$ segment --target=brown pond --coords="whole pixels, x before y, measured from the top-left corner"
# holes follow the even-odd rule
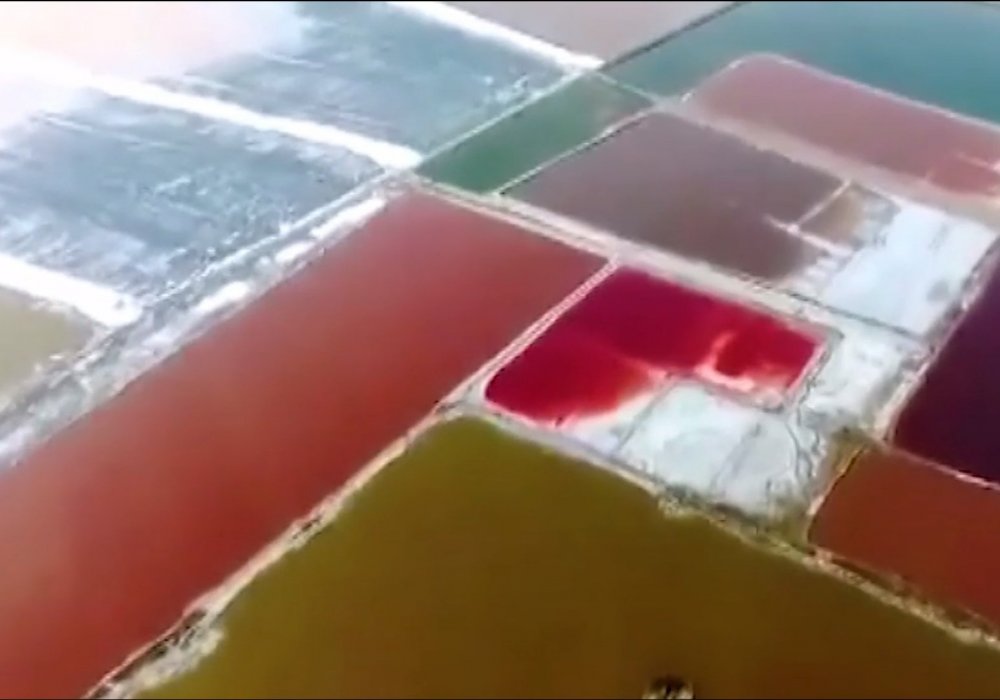
[[[697,697],[833,697],[994,696],[1000,693],[1000,655],[995,648],[960,641],[941,629],[836,578],[801,565],[795,558],[756,546],[698,516],[667,515],[647,491],[615,475],[511,437],[486,423],[458,418],[436,428],[380,472],[350,500],[336,518],[303,547],[288,554],[243,591],[222,616],[220,645],[193,670],[159,687],[150,697],[637,697],[655,680],[674,677],[691,684]]]
[[[670,114],[652,113],[624,126],[610,136],[555,163],[508,191],[509,196],[556,212],[624,238],[760,278],[778,280],[802,269],[820,255],[815,247],[784,230],[780,224],[796,223],[839,190],[842,180],[755,147],[736,138]]]

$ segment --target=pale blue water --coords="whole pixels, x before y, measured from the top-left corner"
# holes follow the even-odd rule
[[[874,86],[974,116],[1000,122],[1000,8],[982,3],[964,2],[749,2],[611,68],[607,71],[617,79],[665,95],[685,92],[706,76],[745,54],[759,52],[777,53]]]

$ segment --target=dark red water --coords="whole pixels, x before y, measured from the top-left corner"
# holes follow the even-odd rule
[[[1000,173],[992,166],[1000,160],[1000,130],[856,84],[814,69],[771,56],[753,56],[710,78],[693,92],[691,99],[703,109],[794,137],[860,161],[920,179],[927,179],[945,189],[965,194],[986,194],[1000,189]]]
[[[697,376],[711,383],[729,386],[748,395],[783,394],[800,376],[819,347],[816,338],[766,314],[637,271],[621,270],[609,277],[577,303],[490,381],[486,393],[488,399],[514,412],[539,420],[555,423],[608,411],[656,384],[665,376]]]
[[[170,626],[193,599],[221,581],[433,408],[438,400],[596,271],[604,261],[492,218],[422,195],[408,195],[324,254],[319,260],[204,336],[31,455],[23,464],[0,474],[0,697],[78,696],[136,648]]]
[[[997,411],[1000,404],[1000,275],[995,273],[978,300],[962,319],[949,340],[928,370],[921,384],[904,409],[896,425],[893,438],[895,443],[919,455],[995,483],[1000,483],[1000,432],[997,428]]]

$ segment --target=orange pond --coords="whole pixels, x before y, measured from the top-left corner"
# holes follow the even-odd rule
[[[170,627],[193,598],[215,585],[427,413],[437,401],[602,266],[603,261],[505,223],[423,194],[408,194],[331,249],[310,266],[198,340],[0,476],[0,561],[15,562],[0,578],[0,696],[78,696],[141,645]]]
[[[639,697],[653,679],[673,675],[691,684],[697,697],[774,696],[997,696],[1000,692],[1000,651],[984,644],[960,641],[947,632],[834,577],[803,566],[795,556],[756,546],[696,515],[668,515],[650,493],[616,475],[519,440],[484,422],[460,417],[435,428],[377,474],[305,546],[287,554],[239,594],[217,622],[223,634],[216,647],[191,670],[146,693],[155,697]]]
[[[842,558],[884,575],[901,577],[937,602],[974,612],[1000,627],[1000,551],[995,544],[1000,527],[1000,493],[995,486],[964,479],[952,472],[900,451],[871,449],[859,456],[827,497],[812,526],[811,537],[815,543]]]

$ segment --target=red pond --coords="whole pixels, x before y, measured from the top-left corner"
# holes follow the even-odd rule
[[[637,271],[619,270],[591,291],[498,373],[487,386],[487,399],[513,412],[544,422],[558,423],[608,411],[669,377],[693,377],[752,396],[781,397],[799,378],[818,349],[817,339],[771,316]]]

